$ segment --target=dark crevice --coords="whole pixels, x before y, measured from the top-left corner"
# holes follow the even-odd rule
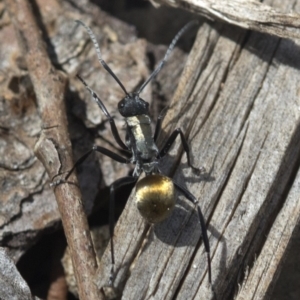
[[[300,163],[300,153],[299,151],[300,147],[299,143],[300,139],[300,128],[297,128],[291,139],[290,143],[287,147],[287,151],[281,161],[282,162],[278,169],[277,175],[270,188],[262,207],[260,209],[252,223],[257,229],[250,240],[245,241],[248,245],[245,256],[244,265],[240,265],[236,280],[233,282],[241,283],[243,282],[245,266],[249,266],[250,271],[255,263],[255,257],[258,257],[263,247],[267,236],[272,228],[275,219],[283,206],[298,172]],[[274,281],[269,288],[269,292],[273,288],[276,282]],[[242,244],[240,248],[246,248]],[[267,226],[262,223],[268,222]],[[284,184],[284,188],[282,189],[282,184]],[[249,232],[251,232],[251,228],[249,228]],[[236,256],[233,260],[237,260]],[[274,204],[270,205],[272,201]]]

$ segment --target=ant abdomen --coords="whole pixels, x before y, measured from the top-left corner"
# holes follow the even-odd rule
[[[158,174],[150,175],[143,178],[137,182],[136,187],[136,204],[139,211],[142,216],[150,223],[158,223],[164,220],[169,216],[173,209],[175,205],[175,189],[172,180],[168,177]]]

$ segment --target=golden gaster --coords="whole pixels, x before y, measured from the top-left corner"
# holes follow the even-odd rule
[[[171,179],[165,176],[158,174],[150,175],[143,178],[137,182],[136,187],[136,204],[138,209],[140,213],[148,222],[153,223],[157,223],[162,221],[168,217],[173,209],[175,205],[175,190],[174,185]]]

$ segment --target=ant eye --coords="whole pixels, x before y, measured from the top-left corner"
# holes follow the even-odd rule
[[[118,106],[119,108],[123,108],[124,106],[124,100],[123,100],[119,102]]]

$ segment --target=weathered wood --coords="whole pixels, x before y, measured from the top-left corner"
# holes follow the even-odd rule
[[[207,176],[197,176],[187,167],[186,158],[178,141],[169,156],[162,161],[162,170],[189,189],[198,199],[207,221],[211,247],[213,274],[213,287],[218,299],[232,299],[236,293],[238,299],[267,299],[270,295],[299,216],[298,198],[299,192],[299,131],[298,127],[299,113],[298,85],[299,79],[299,41],[288,41],[219,24],[211,25],[204,24],[199,30],[198,37],[173,101],[164,122],[159,144],[179,125],[188,138],[195,165],[207,167]],[[114,283],[120,290],[124,299],[213,299],[207,280],[207,263],[201,239],[201,233],[193,206],[179,195],[178,204],[172,216],[164,223],[151,227],[145,223],[139,215],[131,198],[117,226],[115,235],[117,277]],[[134,89],[148,74],[145,64],[145,42],[123,34],[126,28],[121,22],[109,22],[109,18],[90,5],[82,15],[69,7],[62,9],[68,12],[68,18],[54,9],[53,16],[45,21],[57,54],[56,61],[70,77],[70,89],[73,93],[72,112],[89,127],[102,126],[105,120],[84,89],[74,78],[74,73],[79,71],[104,100],[121,128],[123,122],[116,112],[116,103],[123,95],[118,87],[99,65],[92,46],[85,32],[75,28],[72,18],[81,18],[90,25],[90,18],[95,17],[94,30],[102,45],[108,44],[108,49],[104,51],[105,58],[129,90]],[[13,141],[22,152],[13,153],[2,147],[1,168],[1,182],[4,182],[1,197],[1,243],[22,253],[42,229],[57,221],[58,216],[43,168],[32,156],[33,143],[38,130],[28,131],[41,121],[24,110],[29,117],[22,123],[15,115],[4,113],[1,135],[4,141]],[[99,168],[92,159],[82,167],[84,183],[83,192],[90,198],[94,198],[101,179]],[[106,186],[129,170],[100,156],[101,168]],[[70,126],[71,135],[76,141],[75,156],[82,154],[91,143],[92,138],[80,139],[87,131],[79,130],[80,126]],[[103,258],[96,280],[99,288],[107,285],[110,267],[110,251],[108,248]],[[1,77],[1,83],[13,90],[13,77],[21,78],[28,73],[22,67],[22,62],[18,61],[22,70],[10,66]],[[6,42],[1,49],[10,48],[11,26],[5,25],[1,34]],[[110,145],[109,126],[100,132],[104,139],[97,138],[96,143]],[[279,11],[290,11],[293,4],[289,1],[276,6]],[[0,50],[4,62],[11,59],[6,50]],[[11,55],[16,61],[19,55],[15,49]],[[9,97],[5,94],[4,107],[9,102]],[[149,91],[141,95],[148,101]],[[85,109],[76,97],[84,100]],[[32,176],[25,170],[32,167]],[[293,8],[299,12],[299,3]],[[10,131],[10,135],[6,135],[6,126]],[[125,46],[122,39],[131,43]],[[86,182],[93,186],[86,187]]]
[[[274,8],[269,5],[266,5],[266,0],[264,3],[254,0],[195,0],[150,0],[155,6],[159,6],[161,4],[179,8],[183,8],[211,19],[218,20],[244,28],[266,33],[285,38],[300,38],[299,27],[300,27],[299,14],[289,11],[283,12],[279,9]]]
[[[254,295],[255,299],[272,299],[272,288],[273,288],[282,266],[282,261],[285,257],[289,243],[299,224],[300,208],[299,196],[300,192],[300,176],[298,171],[297,175],[283,205],[274,222],[259,256],[254,263],[253,267],[251,269],[250,274],[246,274],[239,292],[236,299],[240,300],[249,299],[248,295]]]
[[[180,126],[188,138],[195,164],[206,166],[207,176],[198,177],[186,166],[186,158],[178,142],[162,166],[163,171],[188,188],[198,199],[207,221],[212,255],[213,289],[217,299],[232,299],[237,292],[239,299],[268,299],[280,269],[289,240],[298,220],[299,215],[297,205],[298,177],[295,181],[295,174],[298,169],[300,144],[298,84],[300,77],[299,47],[297,41],[285,40],[259,33],[248,32],[227,26],[216,26],[203,25],[200,29],[176,93],[164,122],[160,144],[173,129]],[[178,205],[170,218],[163,223],[155,226],[147,226],[136,210],[133,196],[129,201],[117,225],[115,234],[116,270],[115,286],[121,290],[125,299],[214,299],[214,295],[208,286],[206,257],[201,239],[201,234],[194,208],[180,195]],[[110,252],[108,249],[103,256],[98,274],[97,287],[106,286],[110,268]],[[289,11],[293,4],[284,2],[278,9]],[[251,274],[245,280],[242,290],[238,294],[238,288],[247,272]],[[277,252],[273,251],[275,258],[270,257],[269,250],[280,248]]]
[[[32,296],[29,286],[21,276],[16,267],[13,260],[9,256],[4,248],[0,247],[0,275],[1,299],[12,299],[35,300],[39,300],[39,298]]]
[[[41,89],[49,96],[58,82],[48,81],[47,72],[43,72],[43,59],[39,59],[40,66],[34,70],[39,73],[38,80],[35,73],[35,87],[39,92],[35,94],[29,75],[26,62],[18,44],[16,33],[4,3],[0,3],[1,19],[0,42],[1,71],[0,76],[0,183],[1,188],[0,203],[0,245],[4,247],[16,263],[49,227],[54,230],[59,228],[60,215],[55,200],[53,189],[49,187],[50,180],[44,167],[34,155],[33,149],[38,137],[43,141],[48,130],[43,130],[42,121],[37,111],[36,94],[47,102],[42,104],[49,107],[64,98],[68,108],[69,133],[73,141],[75,159],[91,148],[92,144],[96,143],[116,151],[107,121],[82,84],[76,79],[75,74],[79,72],[104,101],[108,109],[115,118],[118,127],[122,135],[124,120],[117,112],[117,103],[124,94],[108,73],[102,69],[88,35],[82,28],[76,28],[75,19],[81,19],[91,25],[99,41],[105,58],[128,89],[132,90],[148,77],[149,73],[146,52],[153,53],[154,46],[149,51],[147,41],[136,38],[136,32],[134,28],[108,15],[87,1],[77,1],[77,8],[64,1],[52,1],[46,4],[41,0],[36,9],[40,12],[36,16],[43,31],[43,39],[48,42],[48,54],[52,62],[62,70],[67,81],[67,97],[64,88],[53,99],[41,96]],[[95,155],[81,166],[78,172],[86,213],[91,212],[96,196],[99,203],[107,198],[107,193],[103,193],[103,186],[109,186],[112,181],[127,174],[131,167],[119,164],[104,156]],[[160,75],[165,82],[177,80],[176,74],[181,71],[184,64],[182,51],[176,50],[173,57],[180,62],[174,61],[166,66]],[[66,121],[57,120],[58,116],[65,118],[66,114],[61,112],[65,103],[60,101],[60,106],[52,106],[49,115],[53,118],[48,132],[58,131],[67,137],[67,130],[61,130]],[[47,151],[43,158],[47,161],[51,157],[57,161],[57,149],[62,150],[69,144],[64,139],[54,144],[48,140],[43,150]],[[75,222],[73,228],[83,234],[85,229],[78,224],[69,209],[63,217],[69,222]],[[58,163],[52,170],[54,175],[69,168],[67,165]],[[151,100],[151,84],[143,91],[143,97],[147,100]],[[39,55],[38,50],[34,47],[33,53],[30,67],[34,66]],[[34,38],[27,47],[31,49],[39,42],[43,45],[40,39]],[[85,267],[90,262],[77,252],[81,262]],[[71,154],[62,154],[59,159],[70,158]],[[171,66],[173,69],[171,78],[166,78]],[[170,88],[164,85],[163,97]],[[81,201],[75,200],[74,204],[81,206]],[[94,134],[97,127],[100,132],[99,136]],[[0,294],[4,286],[0,283]],[[27,16],[22,19],[29,23]],[[19,13],[25,12],[20,9]]]
[[[24,56],[29,75],[33,85],[42,122],[42,131],[34,149],[36,155],[43,164],[50,178],[52,178],[61,171],[61,164],[70,169],[72,165],[72,153],[71,142],[69,138],[65,101],[65,95],[67,80],[64,75],[55,69],[46,50],[46,46],[39,28],[37,19],[35,18],[31,4],[25,0],[19,0],[17,1],[6,1],[6,8],[9,12],[13,24],[17,33],[19,45]],[[75,184],[66,184],[55,187],[54,191],[64,230],[71,254],[75,277],[78,285],[78,294],[82,300],[90,300],[103,299],[103,296],[90,280],[95,274],[97,267],[97,263],[92,241],[80,191]],[[71,178],[77,183],[77,179],[74,173]]]

